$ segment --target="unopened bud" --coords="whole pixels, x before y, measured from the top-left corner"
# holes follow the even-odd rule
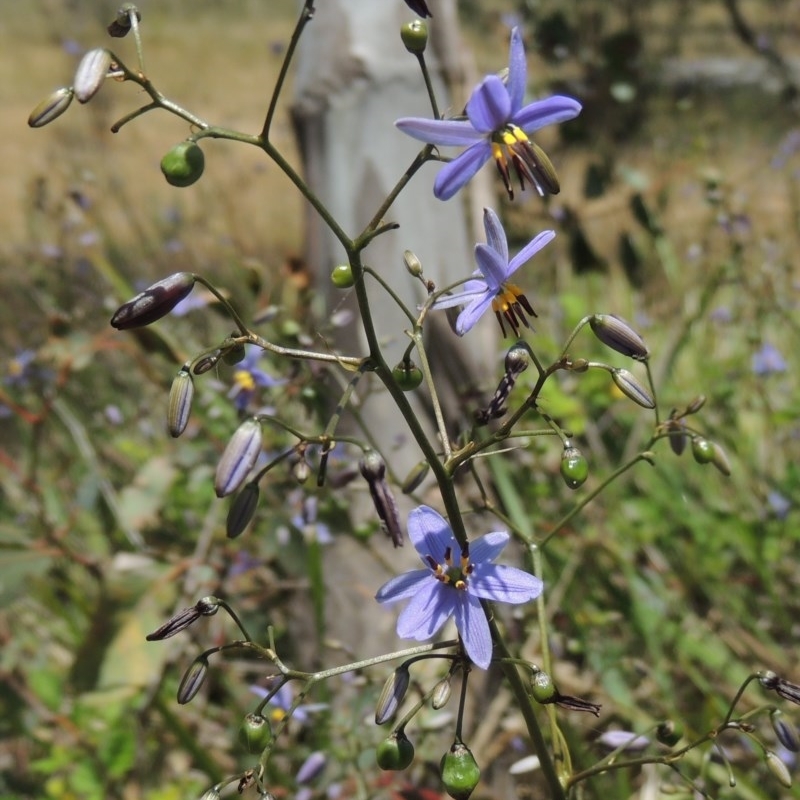
[[[431,705],[434,710],[439,710],[445,706],[449,700],[452,692],[451,685],[451,675],[449,674],[441,679],[434,688],[431,698]]]
[[[404,494],[411,494],[420,486],[428,474],[430,467],[427,461],[421,461],[411,469],[402,484],[401,489]]]
[[[112,317],[110,323],[113,327],[119,330],[125,330],[144,326],[162,318],[167,314],[192,291],[195,283],[195,276],[188,272],[178,272],[154,284],[118,308]]]
[[[396,501],[385,479],[386,466],[382,457],[375,451],[366,451],[358,464],[363,477],[367,480],[371,496],[378,516],[384,530],[391,539],[395,547],[403,546],[403,533]]]
[[[184,366],[177,374],[172,383],[169,396],[167,420],[169,433],[176,438],[184,432],[189,420],[194,392],[194,386],[192,377],[189,371]]]
[[[36,128],[45,126],[63,114],[70,105],[74,96],[74,90],[70,87],[61,87],[53,92],[36,106],[30,114],[28,120],[29,126]]]
[[[401,38],[404,45],[409,52],[418,55],[424,53],[427,45],[428,37],[428,31],[427,24],[423,21],[419,20],[415,20],[405,24],[401,28]]]
[[[306,759],[297,771],[295,778],[299,784],[305,784],[309,783],[319,776],[325,768],[327,761],[326,755],[321,751],[313,751]]]
[[[215,479],[215,491],[218,497],[223,497],[232,494],[240,487],[255,464],[261,451],[262,441],[262,430],[259,421],[253,417],[244,421],[234,433],[225,449],[217,467]]]
[[[82,104],[87,102],[94,97],[102,86],[107,76],[112,59],[110,51],[102,48],[97,48],[87,52],[80,61],[73,82],[73,87],[76,99]]]
[[[781,745],[791,752],[800,752],[800,739],[795,725],[791,722],[787,722],[781,710],[775,709],[770,714],[770,720],[774,731]]]
[[[527,369],[530,363],[530,354],[527,348],[522,345],[514,345],[508,351],[504,360],[504,367],[506,372],[516,376],[520,374]]]
[[[713,450],[711,462],[724,476],[731,476],[731,466],[726,454],[722,447],[716,443],[712,443],[712,450]]]
[[[772,751],[765,752],[765,761],[769,770],[782,786],[786,788],[791,788],[792,784],[791,775],[785,763]]]
[[[179,686],[177,694],[177,702],[180,704],[187,704],[194,698],[203,684],[207,676],[209,665],[207,658],[204,656],[199,656],[192,664],[183,677]]]
[[[696,413],[700,411],[706,402],[706,396],[700,395],[695,398],[689,404],[686,409],[686,414],[691,415]]]
[[[176,635],[187,628],[202,616],[211,616],[217,613],[220,602],[215,596],[205,596],[193,606],[183,610],[169,619],[166,623],[150,634],[146,636],[146,641],[161,641]]]
[[[214,368],[218,364],[221,355],[220,350],[214,353],[203,357],[197,360],[192,368],[192,372],[197,376],[204,374]]]
[[[655,402],[645,387],[636,379],[634,375],[627,370],[623,369],[612,369],[612,379],[616,385],[624,395],[642,407],[649,409],[655,408]]]
[[[686,431],[686,426],[683,420],[674,418],[667,421],[666,426],[669,433],[669,444],[674,453],[679,456],[684,452],[688,438]]]
[[[529,140],[528,143],[531,153],[531,162],[530,166],[532,175],[538,187],[543,193],[555,195],[560,193],[560,185],[558,177],[554,167],[544,150],[534,142]]]
[[[291,472],[293,477],[298,484],[302,485],[306,483],[310,475],[310,467],[307,461],[303,458],[302,458],[292,465]]]
[[[432,17],[432,15],[426,4],[425,0],[405,0],[406,5],[410,8],[417,14],[422,17]]]
[[[377,725],[381,725],[393,718],[406,694],[410,683],[410,674],[407,666],[401,664],[389,677],[385,683],[377,703],[375,715],[375,721]]]
[[[649,355],[649,351],[640,335],[623,319],[615,315],[595,314],[589,320],[591,329],[599,340],[608,347],[623,355],[639,360],[646,360]]]
[[[234,499],[229,509],[226,521],[226,537],[233,539],[242,534],[254,517],[258,504],[260,491],[257,483],[250,481]]]
[[[420,278],[423,274],[423,270],[421,262],[417,256],[410,250],[405,250],[403,256],[404,263],[409,274],[416,278]]]
[[[480,780],[481,771],[471,751],[461,741],[455,741],[443,758],[441,764],[441,775],[443,784],[449,796],[457,800],[468,800]]]

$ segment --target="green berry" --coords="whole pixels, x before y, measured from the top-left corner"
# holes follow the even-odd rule
[[[348,264],[342,264],[335,267],[331,274],[331,279],[333,283],[337,288],[344,289],[352,287],[354,284],[354,279],[351,266]]]
[[[414,755],[414,747],[403,731],[397,731],[379,743],[376,752],[377,765],[383,770],[397,771],[406,769],[412,763]]]
[[[192,185],[202,176],[204,169],[204,155],[200,147],[194,142],[187,140],[176,145],[168,151],[161,161],[161,169],[168,183],[177,187],[186,187]]]
[[[462,742],[456,741],[442,759],[441,764],[441,773],[443,784],[449,796],[457,800],[468,800],[480,780],[481,771],[472,753]]]
[[[402,361],[393,368],[392,374],[394,379],[403,391],[411,391],[419,387],[423,379],[422,371],[411,361]]]
[[[692,453],[696,463],[705,464],[714,462],[715,452],[713,443],[703,437],[697,436],[692,439]]]
[[[565,447],[562,456],[560,470],[563,479],[568,487],[573,490],[578,488],[584,483],[588,476],[588,462],[579,449],[572,447]]]
[[[259,714],[249,713],[243,720],[239,730],[239,741],[248,753],[254,754],[261,753],[264,749],[272,740],[273,736],[270,724],[266,718]]]
[[[427,24],[420,20],[415,20],[406,24],[401,27],[401,38],[404,45],[409,52],[416,54],[420,54],[424,52],[427,46],[428,34]]]

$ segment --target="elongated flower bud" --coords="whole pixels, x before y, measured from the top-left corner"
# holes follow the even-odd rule
[[[218,497],[224,497],[233,493],[240,487],[255,464],[262,447],[262,430],[259,421],[253,417],[240,424],[225,449],[217,467],[215,479],[215,491]]]
[[[672,418],[665,423],[669,434],[669,444],[674,453],[679,456],[684,452],[688,438],[686,431],[686,425],[682,418]]]
[[[161,641],[176,635],[187,628],[202,616],[211,616],[217,613],[220,603],[219,599],[209,595],[198,601],[194,606],[184,609],[169,619],[165,624],[146,636],[146,641]]]
[[[184,367],[178,373],[174,379],[170,390],[167,419],[169,433],[176,438],[184,432],[189,420],[194,392],[193,379],[190,372]]]
[[[780,743],[788,750],[795,753],[800,752],[800,740],[795,725],[791,722],[787,722],[781,710],[775,709],[770,714],[770,722]]]
[[[765,752],[765,760],[768,769],[783,787],[791,789],[792,783],[791,775],[785,763],[772,751]]]
[[[371,496],[383,528],[392,541],[395,547],[403,546],[403,532],[400,520],[397,504],[385,478],[386,467],[383,458],[376,452],[371,450],[366,452],[360,461],[359,466],[362,476],[367,480]]]
[[[432,15],[426,4],[425,0],[405,0],[406,5],[410,8],[417,14],[422,17],[432,17]]]
[[[180,704],[187,704],[194,698],[202,686],[208,674],[209,664],[206,656],[199,656],[192,664],[184,675],[179,686],[177,694],[177,702]]]
[[[421,461],[411,469],[402,484],[401,489],[404,494],[411,494],[420,486],[425,479],[430,469],[430,466],[427,461]]]
[[[233,501],[229,509],[226,521],[226,537],[233,539],[242,534],[254,517],[258,505],[260,490],[256,482],[249,482],[242,490]]]
[[[713,450],[711,462],[724,476],[731,476],[731,465],[723,448],[716,443],[712,443],[712,450]]]
[[[612,372],[612,378],[617,386],[624,395],[642,407],[649,409],[655,408],[655,402],[645,387],[628,370],[622,369],[614,369]]]
[[[596,314],[589,319],[590,327],[598,339],[608,347],[626,356],[639,360],[646,360],[649,355],[649,351],[642,338],[626,321],[616,315]]]
[[[188,272],[178,272],[152,285],[136,296],[119,307],[112,317],[110,323],[113,327],[119,330],[126,330],[147,325],[162,318],[167,314],[192,291],[195,283],[195,276]]]
[[[73,82],[73,87],[76,99],[82,104],[87,102],[94,97],[102,86],[107,76],[112,59],[111,54],[107,49],[97,48],[87,52],[80,61]]]
[[[431,696],[431,705],[434,710],[439,710],[445,706],[449,700],[452,692],[451,683],[451,676],[449,673],[437,683]]]
[[[61,87],[53,92],[36,106],[30,114],[28,120],[29,126],[36,128],[45,126],[63,114],[70,105],[74,96],[74,90],[70,87]]]
[[[377,703],[375,715],[375,721],[377,725],[381,725],[393,718],[408,689],[410,682],[410,674],[407,666],[401,664],[389,677],[385,683]]]
[[[422,263],[413,251],[409,250],[405,250],[403,256],[404,263],[407,270],[410,275],[416,278],[421,278],[423,274],[423,270]]]

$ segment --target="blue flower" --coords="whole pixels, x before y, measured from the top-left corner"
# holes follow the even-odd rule
[[[273,707],[268,716],[272,723],[279,723],[288,713],[294,701],[294,693],[288,682],[281,685],[277,692],[269,699],[268,704]],[[311,722],[310,715],[328,709],[329,705],[324,703],[299,704],[293,713],[292,718],[299,724],[307,724]],[[259,697],[264,698],[269,694],[269,689],[256,685],[251,685],[250,690]]]
[[[507,281],[516,271],[556,236],[553,230],[543,231],[532,240],[510,261],[506,235],[498,217],[493,210],[486,208],[483,213],[487,244],[480,243],[475,246],[475,258],[479,268],[465,284],[461,293],[442,297],[434,302],[433,308],[444,309],[456,306],[465,306],[457,318],[455,330],[460,337],[471,329],[491,305],[505,337],[504,319],[508,322],[515,335],[519,337],[519,324],[530,327],[525,314],[537,316],[519,287]]]
[[[474,89],[466,107],[467,119],[435,120],[423,118],[401,118],[395,124],[400,130],[418,140],[438,146],[467,146],[466,150],[440,170],[434,183],[434,194],[438,199],[447,200],[466,184],[489,159],[493,156],[509,196],[513,199],[509,165],[513,167],[524,191],[526,180],[541,193],[557,194],[560,189],[556,174],[546,154],[530,140],[528,135],[544,126],[569,120],[577,116],[582,104],[571,98],[558,95],[522,106],[527,80],[526,60],[520,30],[516,27],[512,29],[507,82],[496,75],[489,75]]]
[[[397,634],[402,638],[425,640],[433,637],[449,618],[453,616],[467,655],[479,668],[488,668],[492,656],[492,640],[486,616],[481,604],[481,599],[514,604],[524,603],[537,597],[543,589],[542,580],[528,573],[513,567],[492,564],[510,539],[509,534],[503,531],[487,533],[461,550],[446,520],[432,508],[423,505],[409,513],[408,534],[426,568],[397,576],[382,586],[376,596],[378,602],[387,604],[406,599],[411,599],[397,619]]]
[[[760,376],[765,376],[770,374],[786,372],[787,365],[780,351],[773,345],[769,343],[764,343],[761,349],[752,355],[752,370],[755,375]]]
[[[251,347],[245,357],[236,367],[233,378],[234,384],[227,396],[234,399],[235,407],[241,411],[246,410],[256,393],[257,388],[272,388],[286,382],[280,379],[276,379],[257,367],[257,363],[264,351],[257,347]]]

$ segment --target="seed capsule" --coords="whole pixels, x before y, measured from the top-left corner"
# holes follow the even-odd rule
[[[172,147],[163,157],[160,164],[161,171],[169,184],[176,187],[187,187],[199,180],[204,171],[204,155],[202,150],[196,142],[187,140]]]
[[[383,770],[397,771],[406,769],[412,763],[414,755],[414,747],[403,731],[396,731],[381,742],[376,749],[376,758],[378,766]]]
[[[269,721],[263,716],[259,714],[251,713],[246,715],[241,724],[239,730],[239,741],[248,753],[253,754],[261,753],[271,742],[273,738],[273,734]]]
[[[590,327],[600,341],[608,347],[626,356],[639,360],[646,360],[649,355],[649,351],[642,338],[625,320],[615,315],[595,314],[589,320]]]
[[[235,432],[225,449],[217,467],[215,479],[215,491],[218,497],[224,497],[230,495],[240,487],[255,464],[262,448],[262,431],[261,426],[257,419],[251,418],[244,421]]]
[[[38,104],[29,115],[28,122],[29,126],[36,128],[45,126],[63,114],[70,105],[74,96],[74,91],[72,87],[61,87],[52,93]]]
[[[550,674],[541,670],[536,670],[531,674],[530,681],[530,694],[538,703],[545,704],[553,702],[558,693]]]
[[[471,751],[461,741],[456,741],[442,759],[441,766],[442,781],[446,791],[455,800],[468,800],[480,780],[481,771]]]
[[[76,99],[82,104],[87,102],[95,96],[102,86],[107,76],[112,59],[111,53],[107,49],[97,48],[87,52],[80,61],[73,82],[73,87]]]
[[[226,537],[233,539],[242,534],[254,517],[258,504],[260,492],[258,485],[254,482],[249,482],[242,490],[233,501],[229,509],[226,521]]]
[[[190,372],[184,367],[178,373],[174,379],[170,390],[167,420],[169,433],[175,438],[179,437],[184,431],[189,420],[194,392],[193,380]]]
[[[404,391],[411,391],[419,387],[423,379],[423,375],[420,369],[411,360],[399,362],[392,370],[392,376],[400,388]]]
[[[712,463],[714,456],[714,446],[712,442],[700,436],[695,436],[692,440],[692,453],[694,458],[697,463],[702,464]]]
[[[195,276],[189,272],[178,272],[154,284],[119,307],[112,317],[110,323],[115,328],[119,330],[126,330],[147,325],[164,317],[182,300],[192,291],[195,283]]]
[[[655,402],[645,387],[628,370],[622,369],[613,369],[611,374],[614,382],[623,394],[634,402],[643,407],[649,409],[655,408]]]

